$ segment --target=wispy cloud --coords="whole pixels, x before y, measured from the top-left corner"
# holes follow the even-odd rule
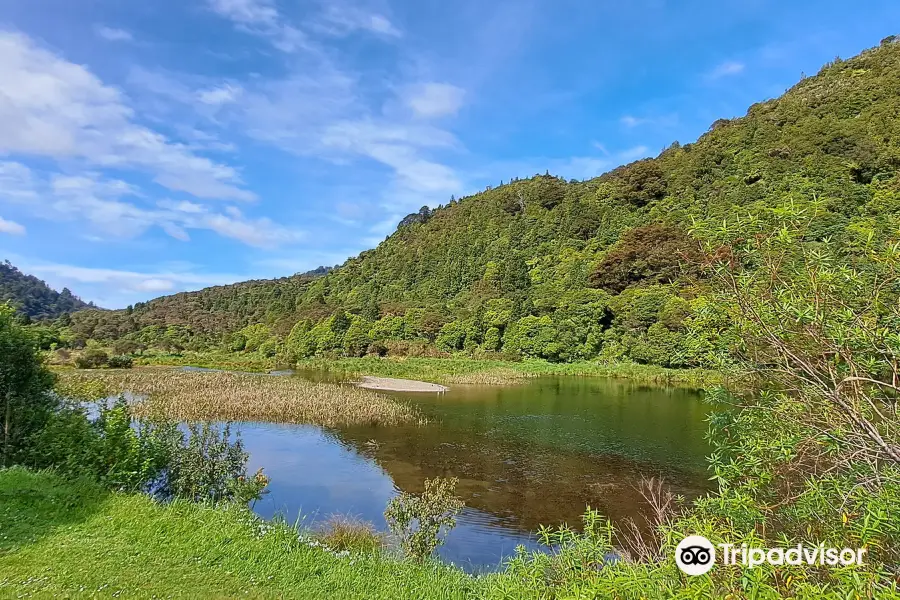
[[[714,80],[720,78],[739,74],[745,70],[745,64],[737,61],[727,61],[718,65],[709,72],[707,73],[706,78],[710,80]]]
[[[648,156],[648,147],[643,145],[638,145],[622,151],[618,154],[618,158],[623,161],[628,162]]]
[[[464,101],[465,90],[451,84],[430,82],[421,84],[410,86],[406,92],[405,102],[414,112],[418,117],[429,118],[446,116],[456,114]]]
[[[164,200],[152,203],[138,187],[120,180],[105,178],[98,173],[86,172],[75,175],[52,173],[45,176],[34,172],[23,164],[11,162],[0,162],[0,173],[8,173],[4,180],[10,184],[11,193],[0,188],[0,201],[19,203],[23,207],[32,211],[34,217],[65,222],[76,222],[79,226],[108,238],[133,238],[153,227],[158,227],[175,239],[188,241],[190,230],[207,230],[254,247],[270,248],[300,242],[305,235],[300,231],[279,225],[267,218],[250,219],[235,207],[228,207],[221,212],[212,210],[204,205],[192,202]]]
[[[24,226],[16,222],[9,220],[0,217],[0,233],[15,235],[23,235],[27,232]]]
[[[128,298],[139,292],[161,293],[187,289],[194,289],[205,286],[227,284],[246,279],[246,275],[232,274],[200,273],[192,271],[171,270],[163,269],[140,271],[84,267],[58,263],[43,263],[21,259],[17,261],[18,266],[26,271],[47,279],[55,287],[71,287],[84,290],[87,286],[96,286],[103,290],[113,290],[104,297],[95,296],[91,298],[103,306],[114,304],[122,305],[128,302]]]
[[[243,91],[241,86],[228,83],[215,87],[199,91],[196,98],[203,104],[214,106],[219,106],[237,101]]]
[[[235,169],[197,154],[182,144],[172,142],[163,135],[135,122],[134,113],[119,90],[105,84],[86,68],[67,61],[35,44],[30,38],[18,33],[0,32],[0,152],[64,159],[80,159],[97,166],[124,169],[133,168],[149,173],[159,185],[202,198],[218,198],[236,200],[254,200],[256,195],[243,188],[239,174]]]
[[[313,26],[317,29],[333,35],[346,35],[355,31],[365,31],[382,36],[397,38],[402,37],[402,32],[384,15],[367,11],[361,8],[337,3],[330,3],[323,14],[315,22]]]
[[[238,28],[249,33],[267,38],[273,46],[284,52],[289,53],[295,52],[308,46],[306,35],[285,21],[272,0],[207,0],[207,4],[210,9],[221,16],[232,21]]]
[[[96,35],[105,40],[112,42],[130,42],[134,40],[133,36],[129,31],[122,29],[98,24],[93,28]]]
[[[624,127],[629,129],[644,126],[648,126],[671,127],[677,125],[679,120],[677,114],[648,115],[640,116],[629,114],[621,116],[620,122]]]

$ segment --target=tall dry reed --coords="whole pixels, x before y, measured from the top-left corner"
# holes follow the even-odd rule
[[[60,373],[59,390],[90,390],[93,396],[106,395],[111,396],[126,392],[139,398],[133,407],[138,416],[154,416],[184,421],[216,420],[314,424],[329,427],[356,425],[392,425],[418,421],[419,417],[408,405],[378,393],[346,385],[310,382],[300,378],[220,372],[181,372],[169,369],[137,369],[131,370],[64,371]]]

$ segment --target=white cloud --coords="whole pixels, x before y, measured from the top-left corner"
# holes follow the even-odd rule
[[[139,282],[134,285],[134,289],[138,291],[155,292],[163,292],[170,291],[175,288],[175,283],[167,279],[151,278]]]
[[[30,169],[18,162],[6,161],[0,161],[0,198],[17,202],[32,202],[38,200],[38,195],[35,189],[35,184],[32,177]]]
[[[240,83],[213,84],[199,77],[174,73],[152,73],[136,70],[130,80],[166,100],[192,109],[212,125],[238,128],[240,133],[298,155],[345,165],[360,158],[372,159],[394,173],[391,182],[383,192],[384,203],[420,205],[435,199],[414,196],[434,193],[440,197],[461,191],[459,179],[455,171],[432,156],[433,149],[459,149],[458,140],[446,130],[422,123],[422,117],[438,117],[456,113],[463,101],[464,90],[450,84],[434,82],[392,86],[385,82],[381,84],[383,92],[395,91],[384,105],[380,104],[385,97],[364,84],[364,75],[337,66],[338,53],[310,42],[305,53],[291,58],[286,76],[278,79],[256,77]],[[273,35],[288,24],[274,3],[261,0],[206,0],[211,9],[234,22],[237,27],[265,36]],[[357,10],[337,9],[332,5],[318,23],[328,22],[333,29],[340,22],[345,33],[349,27],[387,30],[382,20],[364,21]],[[396,111],[397,89],[407,110]],[[243,230],[223,224],[221,230],[236,233]],[[189,132],[191,125],[183,124],[183,129]]]
[[[202,90],[198,92],[197,97],[200,102],[207,105],[218,106],[234,102],[239,98],[243,90],[240,86],[229,84],[225,84],[220,86],[208,89]]]
[[[104,84],[85,67],[67,61],[36,45],[30,38],[18,33],[0,32],[0,152],[64,159],[78,158],[100,167],[133,168],[150,173],[157,183],[172,190],[185,192],[201,198],[220,198],[252,201],[256,196],[241,187],[240,177],[233,168],[198,155],[184,145],[171,142],[165,136],[133,122],[134,114],[120,91]]]
[[[107,179],[96,173],[86,172],[76,175],[52,174],[47,178],[36,177],[30,169],[18,163],[0,162],[0,172],[16,173],[16,194],[10,197],[0,190],[0,198],[25,204],[40,218],[83,223],[106,238],[132,238],[142,234],[152,227],[158,227],[174,238],[185,241],[189,239],[188,230],[208,230],[255,247],[270,248],[302,241],[304,233],[275,223],[268,218],[250,219],[232,207],[226,208],[224,214],[213,211],[203,205],[186,201],[161,201],[150,207],[122,199],[128,197],[143,198],[142,192],[129,183],[113,179]]]
[[[243,25],[271,25],[278,21],[279,15],[274,3],[270,0],[207,0],[210,8],[221,15]]]
[[[115,42],[130,42],[134,39],[131,33],[123,29],[105,26],[97,24],[94,28],[96,35],[108,41]]]
[[[668,114],[638,117],[633,115],[625,115],[620,118],[620,123],[627,128],[634,128],[639,126],[652,125],[664,127],[670,127],[678,124],[678,114]]]
[[[372,13],[356,7],[331,3],[327,7],[325,12],[315,24],[315,28],[333,35],[346,35],[358,30],[370,32],[381,36],[397,38],[402,36],[402,32],[385,16],[377,13]]]
[[[623,161],[628,162],[647,156],[648,148],[642,144],[622,151],[618,154],[618,158]]]
[[[707,78],[712,80],[724,77],[738,74],[744,71],[745,67],[744,63],[733,61],[726,61],[717,66],[707,74]]]
[[[322,142],[327,146],[367,157],[392,168],[396,175],[398,185],[405,190],[427,194],[456,192],[462,187],[454,171],[445,165],[423,158],[421,150],[430,147],[453,147],[457,142],[452,135],[442,130],[427,126],[407,126],[386,122],[362,120],[336,123],[323,133]]]
[[[309,47],[309,43],[304,33],[284,21],[275,4],[272,0],[207,0],[208,7],[221,16],[230,20],[241,30],[267,38],[273,46],[282,51],[288,53],[294,52],[300,49]]]
[[[57,288],[65,286],[76,288],[88,285],[99,285],[106,290],[114,290],[119,295],[130,292],[165,292],[177,289],[194,289],[207,286],[227,284],[248,279],[246,275],[205,273],[178,270],[138,271],[84,267],[55,263],[30,263],[26,260],[17,260],[17,264],[25,271],[46,278]]]
[[[20,224],[13,221],[7,220],[0,217],[0,233],[15,235],[24,235],[26,231],[25,227]]]
[[[432,82],[413,86],[409,91],[406,100],[407,105],[414,111],[417,116],[428,118],[452,115],[457,113],[463,102],[465,93],[463,89],[447,83],[436,83]]]

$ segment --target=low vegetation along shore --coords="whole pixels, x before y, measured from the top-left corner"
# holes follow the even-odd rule
[[[450,385],[457,384],[507,385],[517,383],[534,377],[558,375],[621,378],[647,383],[705,388],[723,381],[722,375],[714,371],[697,369],[668,369],[656,366],[625,363],[614,363],[608,364],[587,362],[569,363],[554,363],[538,360],[516,362],[492,360],[432,358],[389,358],[366,357],[326,360],[313,360],[301,361],[297,366],[301,369],[318,370],[343,374],[350,378],[368,375],[420,380]]]
[[[510,385],[535,377],[553,375],[621,378],[643,383],[684,386],[699,389],[705,389],[723,382],[722,373],[711,369],[673,369],[652,365],[616,362],[606,363],[585,361],[569,363],[557,363],[541,360],[512,361],[471,358],[377,357],[318,359],[307,359],[286,365],[273,358],[234,353],[184,351],[176,354],[156,352],[149,352],[134,358],[134,364],[140,366],[192,366],[206,368],[262,373],[286,366],[302,370],[313,370],[338,374],[348,379],[366,376],[391,377],[424,381],[446,385],[459,384]]]
[[[263,421],[283,423],[314,424],[329,427],[366,424],[377,425],[393,425],[415,421],[419,418],[410,407],[387,396],[353,386],[311,382],[302,379],[241,373],[215,372],[184,372],[173,369],[154,368],[125,370],[67,370],[58,372],[60,390],[75,397],[98,398],[128,393],[141,399],[132,407],[136,416],[150,416],[182,421],[219,420],[238,421]]]

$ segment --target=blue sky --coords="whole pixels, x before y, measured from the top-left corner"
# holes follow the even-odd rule
[[[589,178],[631,160],[654,155],[674,141],[692,142],[717,118],[743,115],[751,103],[774,97],[836,56],[848,57],[900,31],[900,2],[872,0],[856,11],[843,2],[726,1],[424,0],[152,0],[4,0],[0,5],[0,255],[58,288],[67,286],[85,299],[113,309],[171,292],[248,279],[276,277],[340,262],[380,242],[405,214],[509,180],[547,171],[570,178]]]

